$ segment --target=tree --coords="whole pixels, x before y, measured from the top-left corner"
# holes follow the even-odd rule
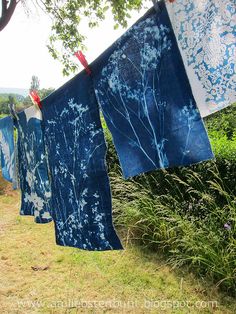
[[[89,1],[81,0],[70,0],[66,1],[62,0],[56,0],[52,1],[48,0],[33,0],[34,3],[42,9],[45,13],[51,17],[53,21],[52,28],[52,33],[49,40],[48,50],[54,59],[58,59],[63,64],[63,74],[68,75],[78,69],[77,63],[73,61],[74,52],[78,51],[79,49],[84,50],[85,48],[84,44],[85,36],[79,28],[82,19],[87,18],[90,28],[98,26],[99,22],[104,20],[108,11],[112,13],[114,21],[114,27],[116,28],[120,25],[126,28],[127,24],[127,19],[130,17],[129,12],[134,9],[137,10],[141,8],[147,0],[143,1],[139,0],[87,0]],[[0,32],[4,28],[11,17],[18,2],[24,2],[27,6],[27,0],[15,0],[8,1],[4,0],[0,0],[3,8],[8,7],[8,14],[6,14],[4,9],[1,19],[4,27],[0,28]],[[58,42],[61,42],[62,49],[57,50]]]
[[[38,77],[33,75],[32,78],[31,84],[30,91],[32,90],[36,90],[41,100],[45,98],[55,90],[54,88],[45,88],[39,89],[39,81]],[[28,107],[32,105],[32,101],[30,97],[28,96],[26,96],[23,101],[22,103],[23,107]]]
[[[0,94],[0,114],[9,114],[9,104],[16,104],[14,105],[18,104],[18,101],[16,97],[18,95],[12,94]]]
[[[48,89],[42,88],[44,89],[40,89],[39,92],[39,96],[41,100],[45,98],[55,90],[54,88],[46,88]]]
[[[0,31],[1,31],[6,27],[10,20],[14,12],[17,5],[20,0],[19,1],[13,0],[1,0],[1,7],[0,24]]]
[[[52,0],[33,0],[33,3],[41,8],[45,13],[51,17],[53,22],[52,27],[52,32],[49,41],[48,49],[53,58],[59,60],[63,66],[63,74],[68,75],[78,69],[78,63],[74,61],[74,53],[80,49],[83,50],[87,47],[84,46],[85,35],[79,28],[82,19],[86,18],[90,27],[92,28],[98,26],[100,22],[104,20],[107,12],[111,12],[114,22],[115,29],[119,26],[126,27],[128,19],[132,10],[138,10],[145,6],[143,5],[151,1],[145,0],[87,0],[89,1],[81,0]],[[21,2],[26,5],[31,0],[0,0],[2,4],[2,16],[0,19],[0,26],[2,21],[3,26],[8,23],[13,13],[17,3]],[[60,49],[58,49],[58,43],[62,43]],[[175,0],[165,0],[172,2]],[[0,27],[0,31],[5,27]]]
[[[86,48],[84,45],[85,36],[79,27],[82,19],[86,18],[88,21],[88,25],[92,28],[98,26],[101,21],[105,20],[107,11],[111,11],[114,21],[114,27],[117,28],[120,24],[123,28],[127,26],[127,20],[130,16],[129,14],[132,9],[139,10],[147,0],[143,1],[139,0],[92,0],[86,1],[82,0],[78,1],[74,0],[65,1],[57,0],[52,1],[46,0],[40,1],[45,12],[46,12],[53,18],[52,32],[50,39],[50,44],[47,46],[51,55],[55,59],[59,59],[63,66],[63,74],[69,76],[70,72],[74,72],[78,69],[78,65],[74,62],[73,54],[79,49],[83,50]],[[56,46],[58,42],[61,42],[62,47],[60,54]]]
[[[34,90],[38,91],[36,90],[39,90],[40,84],[39,78],[35,75],[33,75],[31,80],[30,91]]]

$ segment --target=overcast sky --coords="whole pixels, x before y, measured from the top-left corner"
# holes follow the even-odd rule
[[[59,62],[54,60],[48,53],[46,46],[50,33],[50,29],[51,21],[46,15],[39,10],[37,11],[35,7],[32,7],[33,14],[27,16],[23,7],[19,4],[10,22],[4,30],[0,34],[0,87],[29,88],[32,75],[37,75],[40,80],[40,87],[44,88],[52,87],[57,88],[70,78],[63,76],[61,72],[62,68]],[[120,29],[115,31],[113,28],[113,22],[111,16],[107,16],[106,21],[97,29],[90,30],[85,24],[81,26],[85,35],[88,37],[86,44],[88,48],[86,52],[86,57],[89,63],[98,56],[122,34],[126,30]],[[145,13],[146,9],[132,14],[132,18],[129,22],[129,27],[140,17]]]

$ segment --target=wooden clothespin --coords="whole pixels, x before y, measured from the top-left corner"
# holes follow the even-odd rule
[[[33,91],[30,91],[29,95],[32,101],[37,107],[37,108],[42,109],[42,104],[39,96],[36,90],[31,90]]]
[[[79,52],[75,52],[74,54],[78,59],[80,62],[84,67],[88,75],[91,75],[92,73],[88,65],[88,63],[85,56],[82,52],[83,51],[77,51]]]

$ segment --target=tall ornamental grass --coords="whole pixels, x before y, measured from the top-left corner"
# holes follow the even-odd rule
[[[236,118],[235,105],[225,111],[222,115],[218,114],[208,119],[207,124],[209,135],[216,158],[215,160],[188,167],[156,171],[138,176],[130,180],[125,181],[122,177],[116,153],[112,144],[111,136],[106,129],[106,135],[109,149],[107,157],[111,180],[114,204],[115,224],[126,229],[127,239],[138,241],[152,250],[162,252],[173,267],[179,268],[183,266],[188,267],[197,274],[213,280],[220,289],[228,291],[231,295],[236,295]]]

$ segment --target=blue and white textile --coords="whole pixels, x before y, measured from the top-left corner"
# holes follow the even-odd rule
[[[236,102],[236,4],[235,0],[176,0],[172,3],[167,2],[167,8],[185,66],[194,96],[202,116],[203,117],[220,110],[233,103]]]
[[[56,242],[58,245],[75,247],[87,250],[117,250],[123,248],[113,226],[112,219],[112,208],[110,187],[105,160],[106,150],[107,150],[102,127],[100,120],[99,111],[93,88],[91,78],[83,71],[73,79],[42,101],[43,129],[46,147],[48,154],[50,172],[51,176],[52,192],[53,218],[55,224],[56,236]]]
[[[14,175],[15,169],[15,161],[14,140],[14,127],[13,120],[11,116],[7,116],[7,117],[0,119],[0,149],[1,165],[2,175],[4,179],[10,182],[14,183],[15,173]]]
[[[108,127],[111,132],[125,178],[131,177],[145,172],[160,168],[167,168],[175,166],[186,166],[213,158],[212,152],[205,128],[191,91],[189,83],[164,3],[160,5],[160,11],[156,12],[153,7],[108,49],[91,64],[96,94]]]
[[[17,118],[15,123],[18,133],[18,138],[17,142],[18,150],[18,166],[21,195],[21,205],[20,214],[34,216],[36,223],[47,223],[52,220],[51,213],[52,208],[51,205],[51,190],[47,162],[47,158],[42,133],[42,116],[40,110],[33,106],[32,106],[17,114],[16,113]]]

